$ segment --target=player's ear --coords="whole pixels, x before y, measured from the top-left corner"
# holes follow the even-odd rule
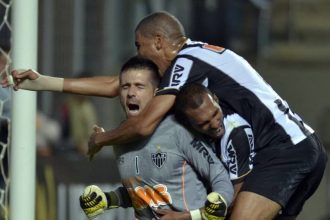
[[[160,34],[156,34],[155,39],[155,46],[157,50],[160,50],[162,47],[163,41],[162,43],[163,39],[162,36]]]

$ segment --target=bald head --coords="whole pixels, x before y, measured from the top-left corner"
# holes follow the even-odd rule
[[[171,14],[167,12],[155,12],[145,17],[137,26],[135,32],[138,32],[145,37],[153,37],[159,35],[165,37],[170,41],[173,43],[179,43],[184,37],[185,39],[185,32],[183,27],[179,20],[174,16]]]

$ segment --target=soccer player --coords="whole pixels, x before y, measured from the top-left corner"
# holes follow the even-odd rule
[[[203,208],[209,189],[219,194],[223,207],[223,216],[226,211],[225,204],[230,204],[233,196],[233,188],[226,170],[207,144],[197,137],[195,137],[175,121],[172,116],[167,116],[160,124],[152,135],[145,139],[125,146],[115,146],[114,150],[123,186],[126,188],[138,219],[148,219],[161,217],[153,209],[170,209],[177,212],[171,214],[171,218],[201,219],[201,212],[198,208]],[[157,66],[150,61],[141,58],[133,57],[123,65],[120,75],[120,100],[123,108],[128,118],[135,117],[142,111],[153,97],[159,81]],[[88,215],[92,216],[101,209],[120,205],[125,207],[130,206],[125,202],[114,203],[110,198],[116,196],[118,201],[127,201],[127,199],[118,198],[118,196],[126,193],[108,193],[108,205],[98,206],[100,202],[94,194],[95,203],[89,193],[81,198],[82,206]],[[103,129],[97,128],[98,132]]]
[[[235,193],[234,199],[241,188],[244,179],[250,173],[254,166],[254,158],[256,154],[254,143],[254,136],[250,124],[238,114],[227,108],[222,108],[219,106],[217,97],[213,94],[205,87],[199,84],[190,84],[183,87],[177,96],[175,106],[175,116],[179,122],[189,129],[192,129],[212,139],[215,145],[214,149],[219,159],[221,159],[229,173],[231,181],[234,185]]]
[[[221,147],[221,157],[227,166],[232,179],[240,175],[239,182],[234,182],[235,194],[237,198],[233,205],[232,215],[230,219],[241,219],[239,212],[243,212],[244,204],[248,202],[255,203],[256,197],[259,197],[260,202],[270,200],[281,205],[281,219],[295,219],[295,217],[301,210],[304,203],[313,193],[318,186],[323,174],[326,158],[323,148],[315,134],[294,146],[284,142],[280,145],[276,146],[263,146],[263,148],[253,144],[253,134],[250,126],[242,117],[225,108],[221,109],[217,102],[217,97],[212,94],[207,88],[199,84],[191,84],[183,87],[178,94],[176,99],[175,110],[176,117],[187,126],[192,128],[199,132],[209,136],[218,140],[219,148]],[[271,212],[259,213],[263,210],[253,207],[252,203],[250,207],[256,210],[255,216],[264,216],[250,219],[273,219],[276,214]],[[249,195],[251,192],[255,196],[249,199]]]
[[[137,26],[135,32],[135,42],[139,56],[150,59],[158,66],[162,79],[156,95],[138,116],[129,118],[116,129],[105,132],[95,133],[90,137],[89,146],[89,155],[94,155],[105,145],[128,143],[150,135],[174,104],[176,96],[182,86],[188,83],[198,83],[204,85],[219,98],[220,106],[231,109],[240,115],[251,125],[255,140],[256,152],[265,148],[273,150],[272,154],[280,153],[283,148],[295,149],[302,145],[306,145],[302,154],[309,154],[309,149],[314,149],[318,143],[313,129],[303,122],[301,118],[290,109],[288,104],[270,87],[247,61],[232,51],[221,47],[210,45],[206,43],[193,41],[186,37],[182,24],[172,15],[166,12],[156,12],[145,17]],[[272,193],[280,195],[282,201],[277,201],[273,198],[264,197],[257,192],[244,191],[239,194],[235,204],[238,208],[233,210],[232,219],[262,219],[266,216],[270,219],[277,215],[280,210],[288,204],[289,200],[294,200],[294,192],[302,191],[299,187],[300,183],[307,179],[313,179],[314,185],[300,204],[284,211],[282,215],[294,219],[299,213],[305,200],[313,194],[320,182],[325,165],[326,159],[323,148],[313,152],[313,157],[309,158],[310,170],[318,164],[320,173],[317,177],[312,177],[309,171],[302,176],[292,174],[292,177],[280,177],[283,183],[274,189]],[[43,76],[44,90],[52,90],[70,92],[75,91],[87,94],[104,95],[104,87],[98,92],[96,84],[107,84],[108,96],[114,95],[118,88],[116,77],[109,77],[107,81],[98,78],[75,80],[70,79],[60,80]],[[22,80],[36,73],[32,71],[23,72],[14,70],[13,74],[18,88]],[[268,183],[257,185],[258,191],[262,191]],[[300,161],[301,154],[294,154],[295,158]],[[38,76],[36,81],[26,81],[30,83],[38,83]],[[49,79],[55,83],[50,83]],[[57,85],[54,90],[53,85]],[[286,156],[291,158],[291,154]]]

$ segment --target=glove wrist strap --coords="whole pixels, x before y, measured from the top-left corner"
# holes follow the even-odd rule
[[[115,192],[111,191],[112,192],[106,192],[105,195],[108,203],[108,207],[106,208],[115,208],[119,206],[119,201],[117,195],[116,196]]]
[[[191,219],[194,220],[202,220],[202,218],[201,213],[199,209],[195,209],[197,210],[192,210],[190,211]]]

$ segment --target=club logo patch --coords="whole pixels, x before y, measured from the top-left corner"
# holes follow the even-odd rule
[[[158,151],[157,153],[152,153],[151,156],[152,161],[155,166],[156,164],[156,167],[161,168],[166,161],[167,157],[167,153]]]

